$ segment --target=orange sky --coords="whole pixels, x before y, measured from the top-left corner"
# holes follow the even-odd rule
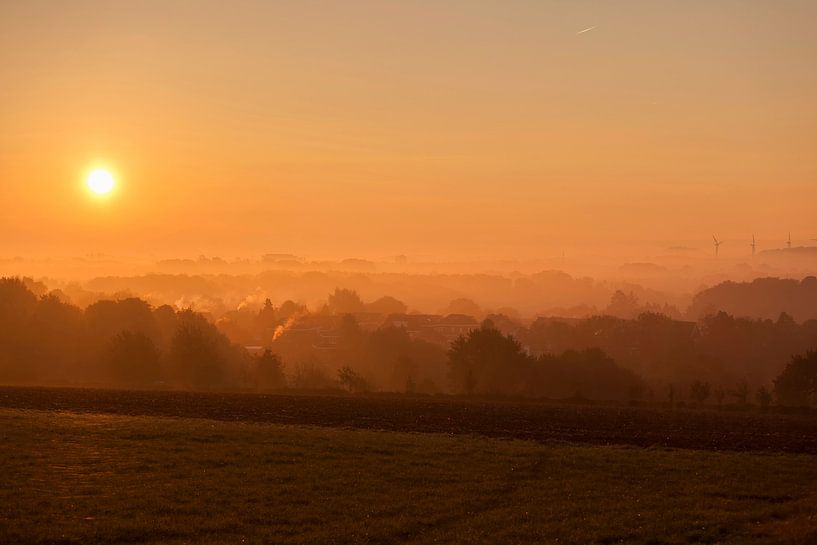
[[[789,230],[797,241],[817,237],[817,1],[701,1],[470,1],[430,2],[240,1],[38,2],[0,2],[0,256],[100,253],[155,256],[213,254],[228,256],[283,252],[339,257],[419,253],[444,257],[531,257],[589,244],[654,244],[657,249],[681,240],[708,245],[713,232],[726,239],[751,235],[779,245]],[[109,199],[92,198],[83,186],[82,175],[100,161],[116,172],[120,186]]]

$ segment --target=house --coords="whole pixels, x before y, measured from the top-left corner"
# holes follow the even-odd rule
[[[446,346],[462,335],[466,334],[479,326],[479,322],[471,316],[456,314],[452,314],[447,316],[426,314],[392,314],[386,318],[381,327],[393,327],[405,329],[410,337]]]

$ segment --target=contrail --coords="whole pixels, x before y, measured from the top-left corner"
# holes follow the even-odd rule
[[[597,26],[593,26],[586,28],[576,33],[578,35],[586,33],[591,31],[597,28]]]

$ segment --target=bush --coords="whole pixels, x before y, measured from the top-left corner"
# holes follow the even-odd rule
[[[353,393],[359,393],[368,392],[370,388],[367,381],[363,377],[347,366],[345,366],[338,371],[338,381],[343,389]]]
[[[300,390],[320,390],[333,388],[333,384],[326,372],[317,362],[303,362],[296,365],[294,371],[292,378],[292,388]]]

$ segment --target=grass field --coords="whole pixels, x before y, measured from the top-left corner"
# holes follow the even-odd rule
[[[399,433],[158,417],[83,414],[0,409],[0,542],[24,544],[115,543],[599,543],[817,543],[817,456],[801,454],[769,454],[550,444],[457,435]]]

